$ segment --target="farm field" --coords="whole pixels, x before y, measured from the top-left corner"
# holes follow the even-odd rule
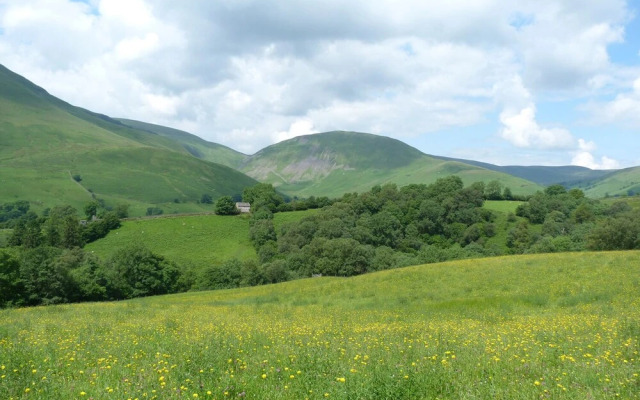
[[[483,206],[483,207],[490,210],[495,211],[506,213],[515,213],[518,206],[524,202],[520,201],[516,201],[500,200],[501,201],[493,200],[485,200]]]
[[[250,241],[248,233],[249,227],[249,219],[241,216],[233,217],[210,215],[197,215],[191,216],[148,218],[124,221],[120,228],[111,232],[104,238],[85,246],[86,251],[92,252],[102,258],[106,258],[118,249],[132,242],[141,243],[154,252],[180,264],[189,263],[199,267],[214,264],[220,264],[227,260],[234,258],[241,260],[257,259],[256,253]]]
[[[56,398],[131,399],[173,398],[246,399],[571,399],[638,398],[640,381],[640,251],[517,256],[458,261],[391,270],[350,278],[315,278],[259,287],[144,298],[114,303],[91,303],[0,311],[0,399]]]
[[[256,260],[257,256],[249,238],[249,221],[248,216],[195,215],[193,216],[173,216],[139,219],[124,221],[120,228],[109,233],[107,237],[87,245],[85,249],[103,258],[107,257],[120,248],[132,242],[142,243],[152,251],[180,264],[188,263],[198,267],[221,264],[226,261],[235,258],[239,260]],[[300,211],[274,214],[274,223],[277,227],[284,223],[300,219],[317,211],[317,210]]]

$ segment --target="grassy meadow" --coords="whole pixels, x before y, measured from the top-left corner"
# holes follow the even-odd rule
[[[202,215],[183,216],[169,216],[135,219],[124,221],[119,229],[109,233],[107,237],[86,245],[85,249],[103,258],[107,257],[120,248],[132,242],[142,243],[153,252],[179,263],[202,267],[221,264],[231,259],[246,260],[257,260],[257,255],[249,237],[249,220],[247,215],[232,216]],[[309,210],[274,214],[274,223],[276,228],[287,222],[296,221],[319,210]]]
[[[123,222],[120,228],[111,232],[104,238],[85,246],[85,249],[105,259],[118,249],[132,242],[142,243],[153,252],[179,263],[188,263],[199,267],[203,266],[220,264],[230,259],[236,258],[240,260],[257,259],[256,253],[249,239],[249,219],[243,216],[193,215],[195,216],[162,217],[134,219]]]
[[[483,207],[492,211],[495,211],[503,213],[513,213],[515,214],[517,207],[524,203],[521,201],[517,201],[499,200],[501,201],[493,200],[485,200],[483,206]]]
[[[259,287],[145,298],[115,303],[91,303],[0,311],[0,399],[56,398],[101,399],[230,399],[234,398],[271,399],[570,399],[637,398],[640,390],[640,251],[554,254],[459,261],[398,269],[350,278],[315,278]]]

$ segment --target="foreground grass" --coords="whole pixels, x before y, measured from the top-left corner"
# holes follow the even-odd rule
[[[636,398],[640,390],[640,252],[617,252],[542,255],[459,261],[393,270],[352,278],[317,278],[253,288],[166,296],[115,303],[71,305],[0,311],[0,398],[77,398],[110,399],[144,398],[365,399],[537,399]]]

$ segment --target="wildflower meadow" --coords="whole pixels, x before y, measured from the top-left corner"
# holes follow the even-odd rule
[[[316,278],[250,288],[151,297],[119,302],[94,303],[0,310],[0,399],[527,399],[627,399],[640,398],[640,252],[636,252],[572,253],[467,260],[398,269],[349,278]]]

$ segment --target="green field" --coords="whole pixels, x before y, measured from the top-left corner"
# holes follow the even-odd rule
[[[191,293],[118,302],[41,307],[0,311],[0,399],[56,398],[117,399],[171,398],[338,399],[574,399],[638,398],[640,382],[640,251],[628,252],[556,254],[459,261],[385,271],[352,278],[316,278],[245,289]]]
[[[494,211],[505,213],[515,213],[518,206],[524,202],[520,201],[502,201],[488,200],[483,203],[484,208]]]
[[[180,264],[189,264],[200,268],[205,266],[218,265],[230,259],[249,260],[256,260],[257,256],[249,238],[249,217],[245,215],[235,216],[195,215],[191,216],[142,218],[124,221],[120,228],[109,233],[107,237],[87,245],[85,249],[103,258],[107,257],[120,248],[132,242],[142,243],[152,251]],[[287,222],[296,221],[306,216],[317,212],[317,210],[309,210],[296,212],[278,213],[274,214],[274,223],[277,227]]]
[[[249,219],[245,216],[195,215],[191,216],[146,218],[124,221],[120,228],[109,233],[107,237],[87,245],[85,249],[103,258],[107,257],[118,249],[132,242],[142,243],[152,251],[180,264],[188,263],[200,267],[220,264],[227,260],[235,258],[240,260],[257,259],[256,253],[249,239]]]

